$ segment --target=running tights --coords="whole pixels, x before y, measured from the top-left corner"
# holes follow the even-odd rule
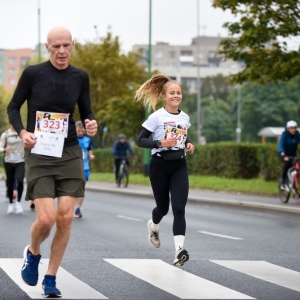
[[[9,198],[9,202],[13,204],[13,193],[15,179],[17,182],[18,202],[22,201],[21,200],[22,195],[24,187],[25,166],[25,162],[15,163],[6,163],[5,161],[4,165],[6,174],[7,194]]]
[[[189,186],[187,169],[186,160],[165,161],[160,157],[152,157],[150,164],[149,175],[156,203],[156,206],[153,210],[152,215],[152,219],[155,224],[159,224],[163,217],[168,213],[170,202],[170,194],[171,196],[171,203],[174,217],[173,226],[173,235],[185,235],[186,228],[185,213],[185,207],[187,202]]]

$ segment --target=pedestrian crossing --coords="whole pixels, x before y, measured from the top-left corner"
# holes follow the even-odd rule
[[[206,279],[169,264],[159,259],[104,259],[108,267],[115,268],[149,284],[154,288],[161,290],[174,296],[174,299],[257,299],[252,295],[247,295],[239,291],[222,285]],[[300,298],[300,273],[265,261],[218,260],[210,260],[209,262],[217,265],[221,268],[226,268],[294,291],[299,292],[299,300]],[[74,276],[60,266],[57,276],[57,282],[59,282],[59,287],[63,294],[62,299],[110,299],[110,295],[98,291]],[[40,278],[38,285],[34,287],[26,285],[22,280],[20,274],[21,267],[23,263],[23,259],[5,258],[0,258],[0,267],[13,282],[28,295],[30,299],[41,299],[41,287],[42,275]],[[42,259],[39,269],[39,274],[45,274],[48,264],[48,259]],[[119,287],[114,283],[114,290]],[[1,281],[0,283],[0,296],[1,294]],[[98,270],[102,272],[105,270]]]

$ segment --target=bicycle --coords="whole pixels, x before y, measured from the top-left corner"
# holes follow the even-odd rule
[[[279,197],[282,203],[288,203],[291,193],[293,194],[293,198],[297,201],[297,204],[300,204],[300,200],[299,181],[300,170],[299,167],[299,157],[291,157],[292,161],[292,167],[289,168],[287,172],[287,176],[285,182],[280,182],[279,185]]]
[[[129,186],[128,185],[129,179],[129,167],[126,158],[122,158],[120,165],[117,182],[117,186],[119,187],[123,185],[125,187]]]

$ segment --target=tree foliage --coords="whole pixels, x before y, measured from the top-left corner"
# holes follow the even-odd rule
[[[220,46],[220,52],[225,58],[243,62],[245,68],[237,74],[231,76],[231,81],[241,83],[248,81],[264,84],[270,82],[287,81],[296,76],[300,73],[300,66],[299,45],[296,50],[288,46],[288,42],[294,38],[297,39],[300,33],[300,5],[299,1],[291,0],[262,0],[258,1],[248,0],[213,0],[213,6],[225,10],[230,10],[235,16],[240,18],[238,22],[227,22],[223,26],[228,29],[229,34],[233,38],[222,39]]]
[[[106,37],[98,44],[89,43],[84,45],[77,44],[71,58],[71,63],[75,66],[83,69],[88,72],[90,79],[90,90],[92,109],[99,125],[99,130],[100,138],[102,141],[103,128],[107,127],[110,133],[114,135],[121,132],[127,133],[128,137],[133,137],[137,134],[144,119],[145,114],[143,106],[134,102],[134,92],[147,78],[147,74],[143,67],[138,64],[141,57],[139,53],[130,52],[124,55],[121,50],[118,38],[108,33]],[[79,118],[78,111],[76,117]]]
[[[0,134],[6,130],[7,130],[9,123],[8,117],[6,111],[6,109],[11,97],[11,92],[10,92],[3,87],[5,86],[0,86],[0,108],[1,106],[0,113]]]

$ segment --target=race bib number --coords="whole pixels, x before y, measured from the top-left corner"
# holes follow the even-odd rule
[[[62,136],[66,138],[68,134],[69,114],[59,113],[47,112],[37,111],[36,114],[36,121],[35,132],[40,132],[49,133]]]
[[[165,132],[164,139],[175,138],[177,141],[176,145],[173,147],[171,148],[178,148],[182,149],[185,148],[185,143],[187,136],[187,129],[179,128],[167,125]]]

